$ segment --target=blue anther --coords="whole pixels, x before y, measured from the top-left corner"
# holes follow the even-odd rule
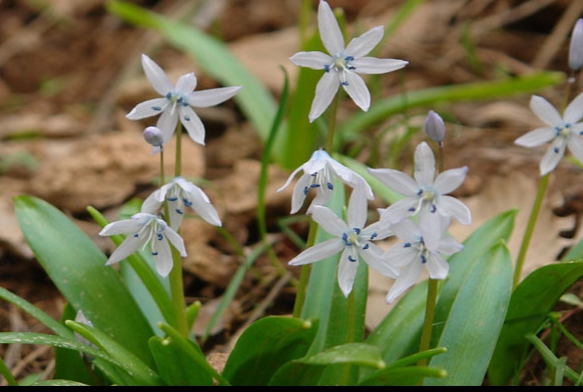
[[[172,93],[170,92],[169,91],[166,95],[167,100],[171,100],[172,98]]]
[[[349,254],[348,259],[350,262],[355,262],[358,260],[354,258],[350,255]]]
[[[184,213],[181,209],[175,209],[175,212],[181,215],[185,214]]]
[[[160,111],[163,109],[159,106],[154,106],[153,105],[152,110],[156,111]]]
[[[327,184],[327,188],[330,190],[333,190],[334,189],[334,185],[332,183],[328,182]]]
[[[360,228],[353,228],[353,231],[358,235],[360,234],[361,230]]]
[[[431,211],[431,213],[435,213],[437,209],[435,204],[432,204],[431,207],[430,213]]]
[[[185,115],[184,118],[185,121],[190,121],[191,120],[190,116]]]
[[[408,248],[412,246],[413,245],[409,242],[405,243],[403,246],[406,248]]]
[[[174,202],[178,200],[178,197],[169,197],[168,200],[172,202]]]
[[[189,200],[185,198],[183,198],[183,202],[185,206],[190,207],[193,205],[193,204],[194,203]]]
[[[307,196],[309,192],[309,191],[311,188],[306,186],[303,191],[304,195],[305,195]]]
[[[158,252],[152,252],[152,256],[157,256],[158,254]]]
[[[326,73],[328,73],[330,71],[330,67],[327,63],[324,67]]]
[[[559,152],[559,148],[557,147],[555,147],[554,146],[553,151],[558,154]]]
[[[161,241],[161,239],[162,241],[164,237],[163,236],[161,233],[157,233],[157,239]]]
[[[137,233],[133,235],[134,238],[138,238],[139,237],[139,233],[138,235]]]
[[[427,261],[426,257],[424,256],[426,255],[421,255],[421,260],[422,264],[425,264]]]
[[[366,244],[361,248],[364,250],[368,249],[370,245],[371,244],[366,243],[368,244]]]
[[[378,236],[378,233],[375,232],[370,235],[370,240],[372,240]]]

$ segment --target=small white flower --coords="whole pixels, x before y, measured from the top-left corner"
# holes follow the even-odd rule
[[[552,144],[548,149],[540,163],[540,169],[541,175],[545,175],[555,169],[556,166],[564,155],[567,145],[571,152],[579,161],[583,163],[583,142],[580,137],[583,131],[583,122],[578,122],[583,116],[583,93],[581,93],[567,106],[562,117],[556,109],[545,99],[536,95],[531,98],[530,107],[537,117],[549,126],[535,129],[515,140],[516,144],[526,147],[537,147],[552,140]]]
[[[170,225],[174,230],[178,230],[182,222],[184,214],[184,207],[188,207],[197,212],[202,219],[213,225],[218,226],[222,225],[220,218],[216,210],[211,203],[209,198],[199,187],[179,176],[177,176],[171,181],[152,193],[143,203],[141,208],[142,212],[154,213],[157,212],[167,198],[169,205]]]
[[[441,173],[435,178],[435,160],[432,150],[425,141],[418,145],[415,154],[415,165],[414,178],[400,171],[392,169],[367,169],[370,173],[376,177],[388,187],[406,197],[396,202],[383,211],[380,219],[390,225],[401,221],[419,212],[419,223],[424,229],[426,242],[431,249],[437,243],[441,218],[455,218],[461,223],[467,225],[471,224],[471,214],[468,208],[460,201],[454,197],[446,195],[461,185],[465,179],[467,167],[447,170]]]
[[[153,87],[162,97],[148,100],[137,105],[125,117],[131,120],[137,120],[161,114],[156,126],[163,131],[165,145],[174,133],[179,118],[186,129],[191,139],[197,143],[204,145],[205,129],[201,120],[192,107],[208,107],[217,105],[231,98],[240,90],[242,86],[210,89],[202,91],[194,91],[197,85],[197,79],[194,73],[189,73],[180,77],[175,86],[169,79],[162,69],[146,55],[142,54],[142,65],[145,73]]]
[[[339,178],[345,183],[349,185],[353,188],[362,187],[366,190],[366,196],[369,200],[374,198],[372,190],[364,178],[355,172],[344,166],[334,159],[324,150],[320,149],[315,151],[312,155],[309,161],[305,163],[292,172],[285,184],[277,191],[280,192],[289,185],[297,173],[302,170],[304,173],[296,183],[292,197],[292,203],[291,214],[296,213],[301,207],[306,197],[313,188],[316,192],[316,196],[313,200],[310,207],[316,205],[324,205],[331,199],[335,178]]]
[[[341,85],[353,100],[362,110],[367,111],[370,105],[370,93],[363,79],[359,74],[380,74],[390,72],[404,67],[409,62],[395,59],[380,59],[372,57],[365,57],[382,39],[384,32],[383,26],[378,26],[351,40],[346,48],[342,32],[332,10],[326,1],[321,0],[318,9],[318,25],[322,42],[329,54],[317,51],[303,52],[297,53],[289,59],[296,65],[325,71],[316,88],[316,94],[309,115],[310,122],[312,122],[324,112],[331,102]]]
[[[163,277],[167,277],[173,266],[173,261],[170,243],[179,251],[182,257],[186,257],[186,252],[183,240],[177,232],[166,224],[158,215],[140,212],[127,219],[110,223],[102,229],[99,235],[104,236],[123,234],[127,234],[127,237],[111,255],[105,265],[111,265],[120,261],[142,248],[143,249],[149,242],[151,247],[151,253],[155,262],[156,270]]]
[[[449,265],[442,255],[451,255],[463,249],[463,245],[445,233],[450,220],[441,220],[442,226],[439,231],[441,234],[435,250],[431,250],[426,246],[422,232],[419,226],[409,218],[392,226],[392,230],[402,240],[386,251],[383,258],[396,267],[401,268],[399,275],[387,294],[386,302],[391,303],[404,292],[417,282],[424,268],[427,268],[430,279],[446,279],[449,269]]]
[[[367,202],[363,188],[356,188],[352,193],[347,212],[347,222],[339,218],[332,210],[327,207],[317,205],[312,207],[312,217],[324,230],[335,237],[315,245],[305,250],[289,262],[290,265],[303,265],[325,259],[341,252],[338,269],[338,283],[344,295],[348,296],[352,289],[358,266],[359,256],[371,267],[386,276],[396,278],[399,273],[396,269],[383,260],[383,250],[371,241],[384,239],[393,234],[389,229],[382,228],[378,222],[364,228],[367,216]]]

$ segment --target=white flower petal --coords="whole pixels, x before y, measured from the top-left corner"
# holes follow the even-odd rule
[[[459,200],[451,196],[445,195],[439,196],[439,205],[438,209],[442,215],[450,216],[457,220],[462,224],[467,225],[471,225],[471,213],[468,207]]]
[[[379,273],[385,276],[393,278],[397,278],[400,272],[392,265],[383,259],[384,254],[383,250],[374,244],[369,242],[369,248],[365,250],[359,250],[359,254],[362,258],[368,265]]]
[[[431,253],[428,258],[426,265],[429,275],[430,279],[437,279],[442,280],[446,278],[449,270],[449,265],[442,256],[437,253]]]
[[[435,181],[434,185],[434,189],[440,194],[447,194],[458,188],[464,181],[468,170],[467,166],[462,168],[450,169],[443,172],[438,175]]]
[[[328,51],[333,56],[344,51],[344,41],[342,32],[332,10],[326,1],[320,0],[317,17],[318,17],[318,25],[321,39],[324,46]]]
[[[465,247],[454,238],[446,234],[441,238],[439,243],[438,252],[442,253],[446,255],[451,255],[460,251]]]
[[[152,60],[146,55],[142,53],[142,66],[145,73],[152,86],[161,96],[165,97],[168,92],[172,92],[174,89],[174,85],[168,78],[165,72]]]
[[[107,236],[114,235],[131,233],[132,234],[136,233],[144,226],[144,222],[137,219],[126,219],[120,221],[112,222],[106,225],[99,233],[100,236]]]
[[[414,262],[419,261],[418,251],[410,247],[406,247],[404,242],[400,242],[387,249],[384,254],[383,259],[388,263],[395,267],[399,268]]]
[[[426,247],[429,251],[437,251],[439,245],[439,241],[443,234],[441,230],[441,215],[436,212],[431,212],[430,207],[426,206],[423,206],[420,211],[419,216],[419,227],[421,231],[424,243]]]
[[[376,26],[358,37],[352,39],[346,48],[345,52],[347,56],[351,56],[358,59],[366,55],[372,51],[377,44],[381,41],[384,34],[384,26]],[[360,72],[359,70],[356,71]]]
[[[435,158],[433,152],[427,143],[423,141],[416,147],[414,162],[415,162],[414,177],[420,187],[432,187],[435,177]]]
[[[170,139],[175,132],[178,121],[178,113],[175,111],[172,115],[170,110],[164,110],[160,117],[158,119],[156,126],[162,131],[165,145]]]
[[[365,57],[354,60],[351,63],[352,66],[356,67],[356,72],[363,74],[381,74],[391,72],[400,69],[404,67],[408,64],[408,61],[401,60],[395,59],[382,59],[371,57]]]
[[[412,243],[414,242],[418,242],[422,236],[421,231],[416,223],[409,219],[405,219],[395,224],[391,227],[395,234],[403,241]]]
[[[231,87],[227,87],[217,88],[199,91],[195,91],[187,95],[187,100],[188,104],[197,107],[208,107],[215,106],[222,103],[231,98],[235,95],[241,90],[242,86],[235,86]]]
[[[183,97],[186,96],[194,91],[197,85],[197,79],[194,73],[189,73],[184,75],[180,76],[176,84],[175,91],[178,94]]]
[[[348,260],[348,248],[345,249],[339,261],[337,276],[339,286],[345,297],[349,297],[348,296],[352,290],[353,286],[355,280],[358,267],[358,261],[353,262]]]
[[[580,120],[583,116],[583,93],[580,93],[577,97],[572,100],[566,108],[563,116],[564,122],[572,125]]]
[[[568,145],[569,148],[571,152],[579,161],[579,162],[583,163],[583,141],[581,138],[577,137],[572,137],[567,141]]]
[[[544,122],[548,125],[554,127],[558,126],[562,127],[563,119],[560,115],[558,111],[544,98],[539,96],[533,95],[530,102],[530,106],[532,111]]]
[[[356,105],[364,111],[368,111],[370,106],[371,98],[370,93],[363,78],[356,73],[350,72],[346,72],[347,83],[342,85],[347,93],[352,98]]]
[[[379,169],[367,168],[367,171],[382,182],[386,186],[392,190],[403,195],[410,196],[415,196],[420,189],[419,184],[410,176],[400,171],[392,169]]]
[[[132,120],[138,120],[150,117],[161,114],[168,104],[168,100],[164,98],[157,98],[148,100],[138,104],[126,115],[126,118]]]
[[[418,202],[416,198],[412,197],[408,197],[398,201],[387,208],[382,213],[380,218],[384,225],[392,225],[402,221],[406,219],[415,213]]]
[[[162,205],[164,201],[166,193],[166,189],[160,188],[152,193],[146,198],[142,204],[141,208],[141,212],[153,214],[156,214],[158,210]]]
[[[110,256],[106,263],[106,267],[107,266],[111,265],[123,260],[138,250],[142,246],[145,244],[149,237],[146,235],[136,237],[133,235],[129,235],[117,248]]]
[[[319,205],[314,205],[311,209],[312,216],[315,221],[326,231],[336,237],[340,237],[349,230],[349,228],[344,220],[340,219],[330,208]]]
[[[333,238],[320,243],[319,243],[305,250],[289,261],[288,265],[302,265],[311,263],[319,261],[327,258],[338,253],[344,248],[344,244],[342,240],[338,238]]]
[[[367,218],[368,205],[365,190],[364,188],[359,187],[353,189],[350,197],[347,212],[347,220],[349,228],[357,228],[361,229],[365,226]]]
[[[193,141],[204,146],[205,142],[205,130],[204,125],[199,117],[189,105],[185,107],[181,107],[180,109],[182,116],[181,121],[188,133],[188,134]]]
[[[333,58],[327,54],[321,52],[315,51],[310,51],[308,52],[299,52],[289,58],[294,64],[298,66],[307,67],[312,69],[319,70],[324,69],[326,65],[333,63]]]
[[[399,276],[393,284],[390,289],[386,297],[386,303],[389,304],[391,303],[412,286],[416,283],[419,278],[421,274],[423,269],[423,265],[419,262],[414,262],[408,264],[401,272]]]
[[[546,143],[550,141],[556,137],[557,132],[554,127],[541,127],[543,128],[538,128],[527,133],[515,140],[515,144],[526,147],[536,147]]]
[[[548,149],[542,159],[540,165],[540,169],[541,175],[545,175],[555,169],[557,165],[564,155],[565,150],[566,146],[566,140],[562,137],[557,137]]]
[[[327,109],[337,92],[340,84],[335,72],[326,72],[319,81],[316,87],[315,97],[310,110],[309,119],[311,123],[322,114]]]
[[[179,252],[182,257],[186,257],[187,255],[183,239],[182,238],[175,230],[170,227],[166,227],[166,228],[163,233],[163,234],[170,242]]]
[[[154,237],[151,244],[152,254],[157,272],[163,277],[167,277],[171,270],[173,266],[173,262],[172,253],[170,247],[166,238],[159,239]]]
[[[308,174],[303,174],[299,179],[295,186],[293,191],[292,198],[291,214],[295,214],[302,206],[305,200],[306,196],[305,190],[309,185],[312,177]]]

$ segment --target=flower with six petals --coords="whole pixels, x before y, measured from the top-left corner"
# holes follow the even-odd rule
[[[122,234],[129,234],[126,238],[110,256],[105,265],[111,265],[122,260],[150,243],[152,256],[154,260],[157,272],[163,277],[167,277],[173,266],[173,261],[170,243],[178,250],[182,257],[186,257],[186,252],[183,240],[177,232],[166,224],[166,222],[157,215],[144,212],[140,212],[127,219],[110,223],[103,228],[98,235],[103,236],[108,236]]]
[[[441,234],[434,250],[429,250],[425,243],[423,231],[412,219],[406,219],[390,227],[401,241],[387,250],[383,257],[390,264],[400,269],[399,275],[391,287],[386,297],[386,303],[391,303],[398,297],[417,282],[424,268],[427,268],[430,279],[446,279],[449,269],[449,265],[442,255],[451,255],[463,249],[463,245],[445,233],[449,224],[449,219],[440,220],[442,227],[438,229]]]
[[[204,145],[205,133],[205,128],[200,118],[193,109],[193,107],[203,108],[217,105],[231,98],[240,90],[242,86],[217,88],[200,91],[195,91],[197,84],[197,79],[194,73],[189,73],[181,76],[175,86],[169,79],[163,70],[146,55],[142,54],[142,66],[147,77],[153,87],[162,97],[145,101],[134,107],[125,117],[131,120],[136,120],[159,115],[156,126],[163,131],[165,145],[174,133],[179,119],[193,141]]]
[[[382,59],[366,56],[381,40],[384,34],[384,29],[381,25],[371,29],[360,36],[351,40],[346,48],[342,32],[332,10],[326,1],[321,0],[318,9],[318,25],[322,42],[329,54],[317,51],[300,52],[289,58],[295,65],[326,71],[316,86],[316,92],[309,115],[310,122],[312,122],[322,114],[330,104],[341,84],[353,101],[363,110],[367,111],[370,106],[370,93],[363,79],[359,74],[380,74],[390,72],[404,67],[409,62],[395,59]]]
[[[213,225],[218,226],[222,225],[220,218],[216,210],[211,203],[207,195],[197,186],[178,175],[171,181],[152,193],[143,203],[142,208],[142,212],[155,213],[160,208],[167,198],[169,205],[170,225],[174,230],[178,230],[182,222],[184,214],[184,207],[188,207],[197,212],[202,219]]]
[[[387,277],[397,278],[398,270],[382,259],[384,251],[372,241],[384,239],[393,234],[391,230],[383,227],[377,222],[365,228],[368,207],[364,188],[360,187],[352,191],[347,212],[347,221],[342,220],[328,207],[318,205],[312,206],[312,217],[325,231],[334,236],[334,238],[321,242],[305,250],[290,261],[289,265],[304,265],[322,260],[342,252],[339,261],[337,277],[339,286],[346,297],[351,292],[356,275],[359,257],[371,267]]]
[[[415,152],[415,163],[414,178],[400,171],[392,169],[375,169],[369,168],[368,171],[391,189],[405,196],[381,212],[381,221],[391,226],[419,212],[419,223],[424,230],[426,243],[429,249],[435,250],[440,234],[441,218],[454,218],[463,224],[471,225],[471,214],[468,208],[460,201],[454,197],[446,195],[459,187],[465,179],[467,167],[446,170],[435,177],[435,158],[431,149],[426,142],[421,142]]]
[[[583,116],[583,93],[581,93],[566,107],[563,116],[545,99],[535,95],[531,98],[530,107],[540,120],[541,120],[549,126],[535,129],[529,132],[515,140],[516,144],[526,147],[536,147],[548,142],[552,141],[551,146],[549,147],[540,163],[540,171],[541,175],[545,175],[554,170],[558,163],[564,155],[567,145],[571,152],[579,161],[583,163],[583,142],[580,137],[583,131],[583,122],[579,122]]]
[[[334,179],[339,178],[345,183],[354,188],[361,186],[365,189],[367,199],[373,199],[374,197],[372,190],[364,178],[357,173],[351,170],[332,158],[325,150],[319,149],[314,152],[309,161],[305,163],[293,171],[283,186],[277,191],[280,192],[289,185],[298,172],[302,170],[304,173],[295,185],[292,197],[292,203],[291,214],[296,213],[301,207],[310,190],[314,189],[316,193],[308,211],[315,205],[324,205],[330,200],[334,186]]]

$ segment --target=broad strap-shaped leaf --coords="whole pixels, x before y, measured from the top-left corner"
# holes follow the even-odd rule
[[[561,296],[566,291],[576,282],[583,277],[583,261],[574,261],[570,262],[561,262],[540,267],[524,278],[513,292],[505,322],[495,348],[488,372],[488,378],[490,385],[504,386],[508,384],[513,376],[520,368],[527,350],[531,344],[525,337],[528,333],[535,333]]]
[[[317,354],[292,361],[288,363],[279,370],[270,381],[268,385],[275,386],[305,386],[328,385],[354,385],[346,372],[334,372],[340,376],[335,379],[323,379],[322,374],[326,369],[335,368],[341,370],[345,370],[355,366],[368,367],[376,370],[385,368],[385,364],[381,357],[381,353],[379,348],[365,343],[348,343],[336,346],[327,349]]]
[[[59,210],[43,200],[29,196],[17,196],[14,200],[19,224],[26,240],[40,263],[52,281],[75,310],[82,310],[85,316],[97,328],[107,335],[112,336],[122,345],[137,356],[149,366],[155,366],[147,343],[153,332],[148,322],[124,284],[113,268],[105,265],[107,258],[93,242]]]
[[[150,347],[157,365],[160,376],[167,385],[176,386],[213,386],[213,378],[205,369],[198,365],[198,362],[188,354],[176,340],[171,338],[162,338],[157,336],[150,339]],[[193,346],[195,344],[190,342]]]
[[[222,375],[233,385],[237,386],[250,385],[266,385],[279,368],[289,361],[305,356],[318,330],[318,321],[276,316],[269,316],[258,320],[249,326],[239,338],[225,365]]]
[[[434,378],[426,379],[424,385],[473,386],[478,386],[482,385],[494,348],[494,343],[498,338],[508,307],[512,290],[512,258],[505,244],[501,241],[486,252],[472,270],[456,297],[440,337],[438,346],[447,348],[447,353],[431,358],[430,366],[442,368],[447,372],[446,378]]]

